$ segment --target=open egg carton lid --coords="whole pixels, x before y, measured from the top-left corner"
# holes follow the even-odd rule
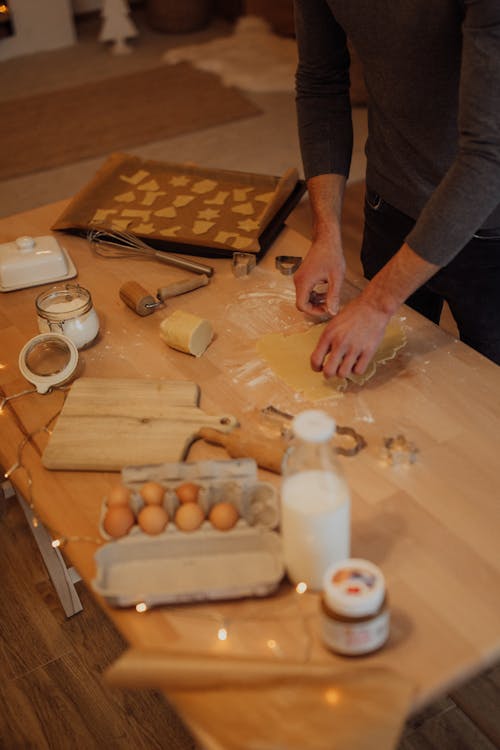
[[[127,536],[103,545],[95,555],[97,570],[92,587],[113,606],[124,607],[142,604],[147,606],[268,595],[275,591],[284,575],[280,535],[273,530],[279,523],[279,510],[277,494],[273,485],[258,480],[257,465],[253,459],[235,459],[227,461],[204,461],[189,463],[170,463],[122,468],[122,483],[131,490],[131,507],[136,514],[143,504],[139,493],[141,486],[149,481],[156,481],[165,488],[164,505],[171,520],[179,503],[174,488],[187,481],[196,483],[200,486],[199,503],[207,515],[213,504],[223,500],[231,502],[238,509],[239,519],[230,531],[217,531],[206,519],[196,531],[183,532],[170,521],[164,531],[154,536],[142,532],[136,523]],[[109,539],[103,529],[100,534]]]

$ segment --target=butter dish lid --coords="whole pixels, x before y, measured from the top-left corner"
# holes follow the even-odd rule
[[[33,237],[29,236],[21,236],[10,242],[0,244],[0,291],[4,292],[71,278],[76,275],[76,269],[65,249],[60,246],[56,238],[50,235]]]

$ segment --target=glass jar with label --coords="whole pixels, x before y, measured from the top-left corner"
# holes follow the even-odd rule
[[[99,329],[99,320],[93,305],[90,292],[77,284],[67,284],[55,286],[39,295],[36,300],[36,309],[40,333],[52,332],[61,333],[72,341],[78,349],[82,349],[90,345],[98,335]]]
[[[344,655],[360,655],[369,653],[378,649],[386,642],[389,634],[389,613],[384,576],[379,568],[368,560],[353,558],[341,561],[331,566],[325,573],[321,603],[321,631],[323,641],[331,650]]]

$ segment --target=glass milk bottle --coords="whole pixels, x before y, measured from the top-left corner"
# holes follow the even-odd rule
[[[313,590],[321,590],[325,571],[334,563],[350,556],[350,497],[348,488],[334,448],[330,443],[336,428],[334,419],[320,410],[308,410],[297,415],[293,422],[294,443],[287,452],[283,464],[283,477],[281,491],[281,530],[285,565],[290,579],[294,584],[304,582]]]

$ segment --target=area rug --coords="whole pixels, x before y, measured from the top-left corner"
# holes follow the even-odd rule
[[[225,85],[238,87],[247,91],[260,92],[293,91],[297,56],[295,40],[278,36],[273,33],[269,25],[264,19],[251,15],[241,17],[237,22],[231,35],[217,38],[205,43],[169,49],[162,58],[166,63],[174,64],[183,61],[188,61],[201,70],[218,74]]]
[[[0,161],[0,179],[6,179],[55,167],[199,130],[259,114],[260,110],[238,90],[224,86],[217,76],[196,69],[186,63],[173,66],[162,66],[142,72],[85,84],[75,87],[8,101],[2,104],[2,157]]]
[[[263,92],[294,91],[297,62],[297,47],[295,39],[281,36],[273,32],[269,23],[263,18],[253,15],[239,17],[231,35],[217,38],[205,43],[169,49],[163,56],[163,60],[170,65],[185,61],[190,62],[200,70],[216,73],[226,86],[235,86],[244,91],[255,92]],[[362,67],[354,48],[350,45],[351,66],[350,71],[350,97],[352,106],[365,106],[367,97]]]

